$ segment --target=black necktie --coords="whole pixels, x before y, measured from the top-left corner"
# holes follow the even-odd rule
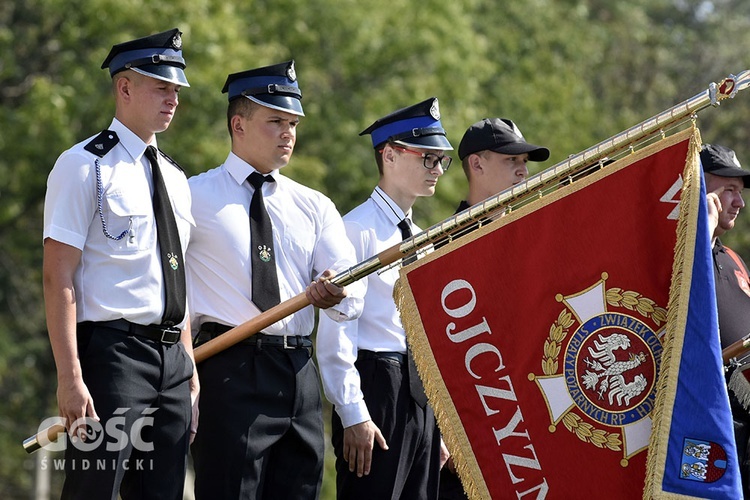
[[[420,407],[424,408],[427,402],[427,398],[424,389],[423,385],[419,377],[413,357],[407,343],[408,373],[410,395]],[[401,232],[402,240],[406,240],[412,236],[411,227],[409,221],[405,218],[398,223],[397,225]],[[403,258],[403,266],[416,260],[416,254]]]
[[[272,224],[263,200],[262,188],[263,182],[276,182],[272,176],[264,176],[257,172],[253,172],[247,179],[255,188],[250,207],[252,286],[252,300],[260,310],[265,311],[278,304],[280,300],[278,280],[275,259]]]
[[[412,230],[409,221],[406,217],[405,219],[401,220],[397,225],[401,232],[402,240],[406,240],[412,236]],[[402,265],[407,265],[417,260],[416,252],[411,255],[402,259]]]
[[[159,250],[162,266],[162,272],[165,290],[165,305],[162,320],[162,324],[174,325],[180,323],[184,318],[185,313],[186,289],[184,267],[184,262],[177,225],[168,194],[158,161],[156,148],[152,146],[147,146],[145,154],[150,163],[152,171],[154,188],[153,201],[153,207],[156,220]]]

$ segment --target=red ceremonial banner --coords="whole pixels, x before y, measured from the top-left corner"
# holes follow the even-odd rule
[[[588,498],[629,499],[642,497],[657,380],[661,367],[662,341],[667,314],[683,173],[693,133],[692,128],[664,139],[458,239],[402,269],[397,293],[402,319],[431,402],[466,489],[472,498]]]

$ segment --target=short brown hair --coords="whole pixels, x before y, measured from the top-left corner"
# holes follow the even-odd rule
[[[241,116],[246,119],[250,118],[260,105],[243,96],[234,99],[229,102],[227,113],[227,127],[231,138],[232,136],[232,130],[231,121],[234,116],[237,115]]]

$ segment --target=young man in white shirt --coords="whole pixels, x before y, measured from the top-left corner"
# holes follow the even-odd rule
[[[304,113],[293,60],[229,75],[223,91],[229,93],[228,124],[233,146],[224,164],[189,180],[196,226],[187,255],[192,322],[199,343],[222,334],[279,303],[305,292],[311,304],[324,310],[319,315],[339,321],[357,318],[363,302],[356,283],[344,289],[327,280],[356,264],[354,250],[346,238],[342,218],[329,198],[282,175],[279,170],[290,161],[295,145],[297,126]],[[199,426],[193,449],[196,474],[196,499],[257,499],[272,498],[307,499],[318,497],[323,475],[324,441],[321,402],[317,370],[313,362],[310,335],[314,326],[314,309],[310,305],[199,364],[198,371],[205,389],[201,398]]]
[[[393,288],[399,269],[393,268],[372,274],[362,280],[366,286],[364,311],[357,321],[338,324],[322,316],[318,331],[318,360],[326,395],[335,407],[332,439],[336,456],[338,499],[387,498],[420,499],[437,498],[441,452],[441,441],[434,417],[408,352],[405,334],[393,298]],[[443,152],[453,149],[441,124],[437,97],[412,105],[378,120],[359,135],[370,134],[380,175],[378,185],[367,200],[344,217],[347,235],[356,248],[357,260],[361,261],[397,244],[405,238],[420,231],[411,221],[412,207],[417,198],[433,195],[439,178],[450,165],[452,159]]]
[[[156,498],[182,499],[191,421],[191,400],[197,396],[198,382],[193,366],[191,334],[186,319],[186,296],[183,257],[191,231],[190,197],[186,176],[174,162],[158,152],[156,134],[168,129],[178,105],[180,88],[189,86],[184,73],[181,32],[175,29],[115,45],[101,67],[109,68],[115,102],[115,117],[107,130],[66,150],[58,159],[48,179],[44,219],[44,291],[48,330],[57,368],[59,410],[71,435],[79,436],[81,421],[90,424],[86,441],[71,439],[67,444],[65,459],[66,476],[62,498]]]

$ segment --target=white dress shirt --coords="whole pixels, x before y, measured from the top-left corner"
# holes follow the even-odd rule
[[[195,333],[203,322],[215,322],[234,327],[260,314],[252,300],[252,281],[249,209],[254,187],[245,179],[255,171],[253,167],[230,152],[223,165],[189,179],[193,200],[193,214],[196,224],[187,253],[188,291],[192,323]],[[329,198],[274,171],[272,175],[276,182],[265,182],[262,187],[265,205],[272,223],[278,280],[282,302],[304,292],[307,286],[327,269],[341,273],[356,264],[354,250],[347,239],[341,217]],[[264,333],[308,336],[314,328],[314,307],[308,306],[264,329]],[[362,285],[355,283],[347,287],[348,296],[338,305],[325,310],[326,315],[338,321],[358,318],[363,304]]]
[[[380,272],[373,273],[361,280],[366,286],[364,310],[358,320],[345,323],[335,323],[321,316],[317,336],[317,357],[326,396],[334,404],[344,428],[370,419],[360,386],[360,376],[355,366],[358,350],[406,352],[406,338],[393,297],[393,288],[399,273],[397,266]],[[354,245],[359,262],[401,243],[402,237],[397,224],[411,214],[404,214],[395,202],[377,186],[370,197],[363,203],[344,216],[347,235]],[[420,229],[412,225],[413,234],[419,233]]]
[[[116,133],[120,141],[101,159],[84,149],[94,136],[74,146],[61,154],[48,177],[44,214],[44,238],[50,238],[82,250],[81,261],[74,275],[74,282],[77,305],[77,321],[106,321],[122,318],[140,324],[160,324],[164,306],[164,288],[152,200],[153,184],[150,163],[144,155],[147,144],[115,118],[108,129]],[[190,208],[190,194],[186,177],[181,170],[160,156],[159,161],[179,231],[183,254],[187,246],[193,221]],[[102,190],[101,210],[108,232],[115,237],[130,229],[129,233],[117,241],[105,236],[99,212],[96,165],[98,159]]]

